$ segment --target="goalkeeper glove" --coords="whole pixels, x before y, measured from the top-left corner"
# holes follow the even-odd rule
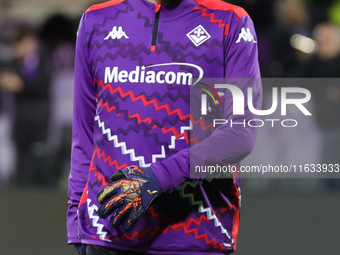
[[[106,187],[97,194],[97,200],[101,205],[98,211],[100,217],[105,218],[114,213],[110,221],[111,225],[116,229],[121,223],[126,232],[127,231],[131,230],[137,222],[142,214],[146,211],[155,198],[163,192],[161,185],[150,167],[142,168],[135,166],[131,166],[115,173],[110,179],[114,182]]]

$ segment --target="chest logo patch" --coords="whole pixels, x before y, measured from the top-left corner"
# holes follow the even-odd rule
[[[193,43],[196,47],[200,46],[202,44],[210,38],[211,38],[211,35],[206,31],[202,25],[199,25],[187,34],[187,36]]]
[[[129,39],[129,38],[123,30],[123,29],[120,25],[117,29],[117,26],[114,26],[112,30],[113,31],[110,31],[108,35],[104,38],[104,40],[113,39],[120,39],[124,37],[125,39]]]
[[[240,43],[241,41],[242,40],[246,42],[250,42],[257,43],[257,41],[255,41],[254,37],[251,32],[249,28],[247,28],[247,29],[243,27],[244,28],[242,28],[237,41],[236,42],[236,43]]]

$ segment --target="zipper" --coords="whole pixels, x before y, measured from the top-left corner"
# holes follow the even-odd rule
[[[161,4],[156,4],[155,7],[155,20],[152,33],[152,40],[151,47],[151,51],[155,51],[156,49],[156,45],[158,30],[160,14],[160,10]]]

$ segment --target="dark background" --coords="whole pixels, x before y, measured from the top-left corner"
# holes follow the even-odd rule
[[[75,254],[74,248],[66,245],[67,178],[69,169],[70,135],[72,112],[72,92],[73,52],[76,29],[81,15],[91,4],[102,1],[64,0],[0,0],[0,220],[0,254],[9,255],[60,255]],[[266,255],[297,254],[301,255],[340,254],[340,222],[338,218],[340,210],[340,179],[328,179],[307,174],[296,180],[290,176],[267,176],[271,178],[252,178],[243,180],[241,222],[237,254]],[[340,74],[340,0],[306,1],[284,0],[239,0],[229,2],[243,6],[253,19],[258,34],[259,58],[263,77],[277,79],[295,77],[304,78],[338,78]],[[340,164],[340,81],[326,83],[326,79],[317,86],[300,85],[312,91],[312,99],[308,107],[313,113],[312,117],[305,117],[292,110],[289,117],[299,119],[299,127],[295,129],[271,128],[261,128],[254,152],[243,163],[249,165],[258,165],[264,163],[275,165],[323,163]],[[38,109],[46,109],[37,116],[40,126],[35,126],[27,120],[17,123],[18,116],[30,114]],[[291,43],[294,34],[309,38],[315,47],[311,50],[304,44],[298,49]],[[34,79],[21,68],[33,56],[40,59],[40,65],[36,65]],[[3,72],[10,71],[21,78],[21,82],[12,79],[10,85],[5,86]],[[264,107],[269,105],[271,88],[277,84],[264,85]],[[33,40],[21,44],[25,48],[24,61],[17,57],[19,44],[27,37]],[[31,137],[32,130],[38,130],[42,137]],[[35,91],[28,91],[28,84],[33,84]],[[33,59],[27,66],[34,66]],[[67,86],[60,89],[60,83]]]

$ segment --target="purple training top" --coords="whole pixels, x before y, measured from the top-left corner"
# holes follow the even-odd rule
[[[79,26],[76,50],[73,136],[71,166],[69,181],[69,207],[67,215],[68,237],[69,243],[84,243],[152,254],[227,254],[235,250],[240,218],[240,182],[238,178],[201,180],[190,179],[190,166],[201,166],[211,163],[232,164],[238,166],[240,161],[252,151],[256,137],[256,129],[248,127],[232,128],[228,125],[221,125],[213,130],[200,115],[192,114],[190,110],[190,88],[194,86],[192,78],[260,78],[256,37],[252,21],[242,8],[217,0],[184,0],[157,6],[145,0],[114,0],[90,7],[84,14]],[[97,192],[107,185],[113,173],[130,165],[151,166],[166,193],[154,202],[132,231],[126,233],[121,227],[114,229],[107,220],[99,218],[97,212],[99,205],[96,199]],[[246,86],[253,86],[253,104],[257,109],[261,107],[262,91],[260,82],[248,82]],[[221,118],[226,119],[234,118],[230,101],[221,95]],[[207,131],[199,143],[190,131],[192,126]],[[253,115],[246,106],[243,119],[254,119]],[[240,89],[247,90],[240,83]]]

